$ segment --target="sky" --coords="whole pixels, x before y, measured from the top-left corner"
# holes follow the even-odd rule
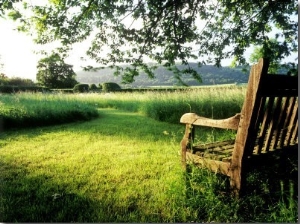
[[[10,77],[15,76],[24,78],[28,78],[32,79],[35,75],[36,69],[36,62],[38,61],[38,57],[33,53],[34,49],[34,45],[29,36],[23,35],[17,32],[12,30],[13,26],[11,22],[0,19],[0,34],[1,32],[0,39],[0,63],[3,64],[2,72]]]
[[[19,32],[14,30],[15,26],[13,22],[11,21],[0,18],[0,65],[3,63],[2,70],[0,66],[0,71],[9,77],[18,77],[26,79],[30,79],[36,82],[36,78],[37,68],[36,68],[38,61],[44,56],[36,55],[35,51],[39,50],[38,46],[34,44],[30,36]],[[78,43],[74,48],[70,55],[72,55],[65,60],[65,62],[74,66],[73,68],[75,72],[81,70],[81,66],[85,66],[89,64],[93,64],[93,62],[82,62],[80,59],[88,48],[88,42],[83,43]],[[295,62],[295,58],[299,55],[297,54],[292,55],[284,61],[290,61]],[[222,61],[222,66],[228,66],[232,59]],[[249,48],[244,55],[249,55],[252,53],[253,49]],[[54,47],[50,45],[49,48]]]
[[[2,72],[9,77],[17,77],[29,79],[36,80],[37,67],[36,67],[39,60],[44,57],[35,53],[35,52],[41,48],[33,42],[30,36],[19,32],[15,29],[15,24],[11,21],[5,20],[0,18],[0,64],[3,64],[3,68],[0,67],[0,72]],[[65,60],[66,63],[72,64],[75,71],[82,70],[80,66],[85,65],[89,62],[84,63],[79,58],[84,55],[85,50],[88,46],[86,42],[81,44],[77,44],[72,52],[70,57]],[[54,45],[48,47],[50,49],[54,47]]]

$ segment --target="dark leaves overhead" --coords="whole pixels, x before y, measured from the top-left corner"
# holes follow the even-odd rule
[[[297,17],[298,7],[298,2],[294,0],[257,0],[251,1],[229,0],[135,0],[50,0],[50,4],[42,6],[33,6],[29,7],[34,13],[30,20],[26,20],[30,27],[25,30],[33,28],[37,35],[36,42],[41,43],[47,43],[58,39],[67,50],[73,43],[80,42],[91,36],[94,38],[86,54],[102,65],[116,65],[124,63],[132,65],[125,71],[116,71],[116,74],[122,74],[125,82],[132,82],[142,69],[151,77],[154,77],[153,68],[147,62],[151,60],[170,68],[174,67],[176,62],[186,65],[186,69],[174,73],[178,78],[187,73],[191,74],[200,81],[200,77],[188,65],[188,61],[198,59],[200,64],[211,63],[220,66],[222,59],[235,56],[240,63],[246,63],[243,54],[250,44],[262,45],[266,39],[267,34],[272,30],[272,26],[278,28],[277,37],[286,43],[286,49],[281,55],[286,55],[298,48],[298,22],[291,20],[291,16]]]

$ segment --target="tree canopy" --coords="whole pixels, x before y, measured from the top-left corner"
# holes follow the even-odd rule
[[[270,41],[266,41],[264,44],[264,46],[255,46],[253,53],[251,54],[249,59],[251,63],[256,63],[258,60],[268,54],[270,59],[269,72],[274,73],[276,73],[280,67],[280,61],[278,57],[279,54],[280,56],[280,47],[277,46],[279,46],[276,39],[271,39]]]
[[[262,45],[266,44],[268,34],[276,29],[275,37],[278,41],[276,48],[280,49],[279,60],[298,50],[298,2],[294,0],[255,0],[251,1],[231,0],[106,0],[49,0],[48,4],[32,5],[23,1],[23,7],[32,13],[23,13],[16,5],[17,0],[4,0],[0,14],[6,9],[13,9],[8,13],[10,17],[21,22],[20,30],[35,34],[35,42],[43,44],[59,40],[61,44],[60,51],[65,52],[71,49],[73,44],[92,37],[93,39],[86,55],[95,60],[98,64],[115,66],[117,75],[121,74],[124,82],[132,82],[142,69],[150,77],[155,77],[153,71],[156,62],[163,65],[174,71],[174,75],[180,80],[181,75],[187,73],[192,74],[195,79],[201,80],[200,76],[187,64],[191,60],[197,60],[200,64],[213,64],[220,67],[222,59],[234,57],[239,64],[245,64],[244,52],[251,45]],[[178,61],[187,66],[180,71],[174,64]],[[122,71],[122,67],[118,66],[123,63],[132,65]],[[149,64],[149,60],[155,63]]]
[[[51,56],[44,58],[39,61],[37,66],[38,70],[37,75],[36,75],[38,83],[43,86],[50,88],[73,88],[76,83],[77,85],[77,82],[75,78],[76,75],[72,68],[73,66],[65,63],[61,57],[57,54],[52,54]]]

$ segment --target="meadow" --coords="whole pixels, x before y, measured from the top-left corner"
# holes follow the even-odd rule
[[[180,148],[179,144],[185,128],[179,122],[180,116],[186,112],[196,112],[206,117],[221,118],[231,116],[240,111],[245,93],[245,87],[189,89],[183,92],[155,92],[95,94],[34,94],[28,93],[9,95],[0,95],[0,116],[2,116],[4,130],[0,134],[0,221],[5,222],[298,222],[298,207],[297,156],[289,157],[283,162],[270,157],[271,169],[267,166],[261,170],[254,170],[247,178],[249,183],[246,195],[238,200],[230,197],[227,178],[192,166],[184,173],[181,167],[179,152]],[[234,137],[234,132],[203,128],[198,135],[198,139],[204,142]]]
[[[30,93],[20,93],[18,94],[2,94],[0,100],[0,118],[2,118],[3,126],[4,129],[18,128],[35,127],[65,123],[80,120],[88,120],[98,116],[98,109],[86,103],[79,102],[71,96],[54,94]]]
[[[0,102],[0,116],[4,121],[5,129],[51,125],[72,122],[78,120],[87,120],[92,119],[98,116],[97,108],[113,108],[141,114],[159,121],[161,121],[178,124],[180,116],[184,113],[189,112],[196,112],[204,116],[215,118],[225,118],[231,116],[240,111],[242,105],[246,87],[226,86],[219,85],[214,88],[189,88],[184,91],[181,90],[169,92],[146,91],[140,92],[111,93],[71,94],[50,94],[36,93],[2,94]]]

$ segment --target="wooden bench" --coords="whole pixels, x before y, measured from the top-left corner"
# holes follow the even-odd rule
[[[273,151],[282,150],[298,145],[298,77],[285,75],[273,74],[267,74],[269,63],[267,59],[260,59],[258,63],[252,66],[251,69],[245,98],[241,113],[227,119],[222,119],[216,120],[202,117],[194,113],[186,113],[181,117],[180,122],[186,125],[185,133],[181,142],[181,152],[183,168],[186,169],[187,162],[192,163],[200,167],[204,167],[216,172],[226,175],[230,178],[230,187],[234,195],[238,197],[243,181],[244,170],[251,158],[259,156]],[[204,126],[227,129],[237,130],[235,139],[231,140],[199,145],[194,145],[195,127]]]

